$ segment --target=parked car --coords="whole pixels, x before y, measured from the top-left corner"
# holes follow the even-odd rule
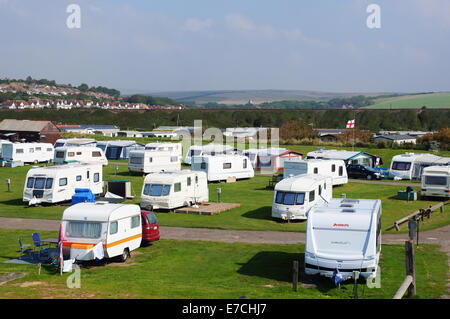
[[[153,212],[145,210],[141,210],[142,230],[142,242],[146,244],[160,239],[159,226],[158,220]]]
[[[355,165],[351,164],[347,166],[347,171],[348,177],[353,178],[365,178],[369,180],[372,179],[381,179],[385,176],[381,173],[372,168],[366,166],[360,165]]]

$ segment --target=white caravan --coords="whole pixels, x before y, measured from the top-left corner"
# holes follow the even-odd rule
[[[185,157],[184,163],[188,165],[192,165],[192,157],[197,156],[205,156],[207,155],[214,156],[226,154],[232,154],[235,152],[233,147],[229,145],[216,144],[212,143],[211,144],[205,145],[192,145],[188,150]]]
[[[32,163],[51,162],[53,158],[54,149],[52,144],[48,143],[16,143],[6,142],[2,144],[2,150],[1,152],[3,160],[10,162],[16,162]]]
[[[217,156],[208,155],[199,157],[195,156],[193,158],[191,168],[194,171],[202,171],[206,172],[208,181],[224,181],[229,178],[242,179],[250,178],[254,177],[254,170],[248,158],[242,155],[215,155]]]
[[[303,220],[307,219],[307,213],[316,204],[331,200],[332,196],[332,181],[331,177],[327,176],[312,174],[302,174],[282,180],[275,185],[272,208],[272,217],[287,220]]]
[[[332,185],[342,185],[348,183],[348,177],[346,168],[343,160],[323,160],[317,159],[303,160],[294,159],[290,160],[286,160],[284,163],[284,172],[283,178],[287,178],[302,174],[318,174],[332,177]]]
[[[145,174],[158,172],[165,171],[176,171],[181,170],[181,157],[175,154],[171,151],[140,150],[130,151],[128,163],[128,168],[130,172],[137,172]]]
[[[389,176],[395,178],[414,180],[420,180],[421,178],[422,172],[425,167],[431,166],[446,165],[450,164],[450,157],[442,157],[431,154],[423,153],[404,153],[406,154],[397,155],[392,158],[389,172]]]
[[[68,164],[66,165],[60,165],[32,168],[27,173],[23,194],[23,202],[31,202],[35,204],[44,203],[57,203],[70,200],[75,193],[75,188],[88,188],[96,195],[103,193],[103,185],[102,166],[98,164]]]
[[[180,171],[155,173],[146,175],[142,189],[140,206],[146,208],[150,206],[154,209],[172,209],[184,206],[190,206],[196,203],[209,201],[209,194],[206,173],[197,171],[185,170]]]
[[[68,208],[64,211],[62,220],[63,236],[63,254],[77,261],[85,261],[94,260],[96,256],[95,252],[95,246],[99,244],[103,247],[103,253],[104,257],[109,258],[120,256],[123,262],[130,256],[130,252],[140,247],[142,239],[141,212],[140,207],[134,204],[114,204],[103,202],[97,202],[95,203],[79,203]]]
[[[63,138],[56,140],[56,141],[54,145],[55,148],[59,147],[68,146],[80,146],[78,147],[86,146],[95,147],[97,143],[98,142],[94,139],[86,138]]]
[[[54,155],[54,164],[79,163],[84,163],[97,164],[108,165],[108,161],[104,153],[100,148],[96,147],[80,147],[73,146],[69,147],[61,147],[55,148]]]
[[[344,280],[353,278],[353,271],[359,271],[361,277],[367,278],[376,276],[380,256],[381,244],[381,200],[334,198],[330,202],[317,205],[310,210],[307,221],[305,251],[305,273],[309,275],[319,274],[331,278],[336,269],[340,272]]]
[[[421,196],[444,197],[450,198],[450,166],[430,166],[423,169],[421,181]]]
[[[167,151],[171,152],[175,155],[182,156],[182,143],[161,142],[153,142],[145,145],[145,150],[148,151]]]

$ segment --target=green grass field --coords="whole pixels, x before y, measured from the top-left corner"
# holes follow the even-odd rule
[[[61,276],[52,268],[43,267],[39,276],[37,266],[4,263],[4,261],[19,257],[17,237],[21,236],[26,244],[31,238],[32,230],[6,230],[0,228],[0,277],[10,272],[27,274],[23,277],[0,285],[0,298],[72,298],[76,299],[117,298],[147,298],[174,299],[221,298],[234,299],[244,295],[251,298],[290,299],[348,299],[353,297],[353,286],[350,280],[342,285],[345,289],[337,289],[329,278],[306,277],[303,271],[304,245],[283,245],[226,243],[191,241],[161,240],[149,246],[137,249],[126,263],[110,263],[103,267],[99,266],[80,269],[80,288],[68,289],[67,284],[73,274],[65,273]],[[445,293],[446,276],[448,271],[447,258],[435,245],[421,245],[416,250],[417,298],[438,298]],[[361,281],[358,286],[358,298],[391,299],[405,277],[404,250],[403,245],[383,246],[380,263],[381,275],[380,288],[370,288]],[[300,267],[298,292],[292,290],[291,277],[292,262],[298,259]],[[44,237],[57,237],[57,232],[39,232]]]
[[[166,226],[213,228],[233,230],[262,230],[285,231],[305,231],[306,222],[297,222],[287,223],[271,219],[271,208],[274,191],[265,189],[271,177],[258,175],[251,179],[239,181],[234,183],[209,184],[210,201],[217,201],[216,188],[220,187],[222,191],[221,202],[242,203],[240,207],[211,216],[204,215],[157,212],[157,216],[161,225]],[[397,190],[404,190],[405,186],[399,186],[353,183],[333,188],[334,197],[340,197],[343,192],[350,198],[381,199],[383,212],[382,225],[384,230],[391,226],[397,220],[420,208],[426,208],[437,203],[436,201],[425,201],[421,200],[409,202],[396,199]],[[0,182],[11,178],[11,192],[8,192],[6,183],[0,184],[0,216],[7,217],[32,218],[61,220],[63,211],[68,206],[50,206],[28,207],[21,201],[26,174],[30,166],[12,168],[0,167]],[[132,184],[132,190],[136,198],[126,202],[139,204],[139,200],[144,178],[139,175],[129,175],[127,165],[118,165],[118,172],[115,176],[115,164],[111,164],[104,168],[104,180],[130,180]],[[430,220],[425,220],[421,226],[422,230],[439,227],[450,224],[450,214],[435,211]],[[415,190],[420,189],[420,184],[416,184]],[[400,231],[407,231],[405,227]]]
[[[450,93],[431,93],[433,94],[428,94],[408,95],[389,98],[379,98],[374,100],[375,104],[363,108],[370,109],[387,109],[418,108],[422,108],[424,105],[428,108],[450,108]]]

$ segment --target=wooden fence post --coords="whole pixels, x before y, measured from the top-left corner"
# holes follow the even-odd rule
[[[294,260],[293,263],[293,290],[296,291],[297,291],[298,281],[298,271],[299,273],[298,261]]]
[[[413,240],[410,240],[405,242],[405,247],[406,275],[408,276],[412,276],[412,283],[409,285],[408,290],[408,297],[412,297],[416,295],[416,283],[415,262],[415,254]]]

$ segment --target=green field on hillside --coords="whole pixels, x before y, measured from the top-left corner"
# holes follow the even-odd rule
[[[368,109],[388,109],[417,108],[421,108],[424,106],[428,108],[450,108],[450,93],[431,93],[433,94],[428,94],[408,95],[389,98],[380,98],[374,100],[375,104],[363,108]]]

